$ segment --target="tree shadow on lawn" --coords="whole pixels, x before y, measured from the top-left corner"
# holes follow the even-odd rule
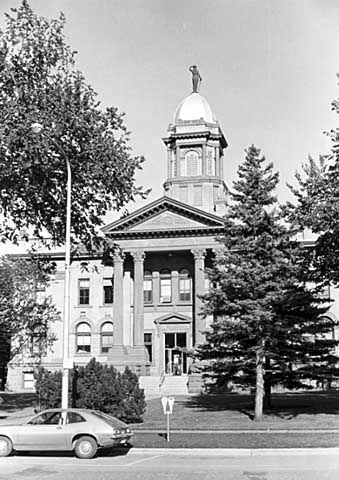
[[[272,417],[277,417],[285,420],[295,418],[300,415],[333,414],[339,414],[339,391],[325,392],[310,392],[304,391],[299,393],[295,392],[281,393],[272,394],[271,408],[264,408],[265,416]],[[224,394],[203,394],[191,397],[183,403],[185,407],[205,411],[233,411],[241,413],[252,419],[254,418],[254,402],[255,398],[253,394],[226,393]]]
[[[0,417],[2,411],[6,412],[11,413],[30,407],[35,407],[38,401],[38,396],[34,393],[2,393],[1,391],[0,396],[2,400],[0,406]]]

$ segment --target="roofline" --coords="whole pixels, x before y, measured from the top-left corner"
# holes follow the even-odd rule
[[[113,227],[117,227],[123,224],[128,220],[130,223],[130,221],[157,206],[167,202],[175,206],[191,212],[193,214],[201,217],[208,218],[213,221],[218,222],[219,224],[223,223],[223,219],[218,216],[189,205],[167,196],[162,196],[154,201],[136,210],[127,216],[113,222],[112,222],[101,229],[103,233],[107,234],[109,230]]]

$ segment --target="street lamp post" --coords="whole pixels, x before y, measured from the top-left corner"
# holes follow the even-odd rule
[[[67,171],[67,187],[66,210],[66,226],[65,249],[65,273],[64,296],[64,313],[63,336],[63,363],[61,407],[64,409],[68,408],[68,395],[69,373],[69,369],[72,368],[72,362],[69,356],[69,334],[70,312],[70,263],[71,241],[71,184],[72,180],[71,175],[71,168],[69,160],[64,150],[44,129],[42,124],[38,123],[33,123],[31,126],[32,132],[36,134],[41,134],[47,138],[58,150],[62,155],[66,163]]]

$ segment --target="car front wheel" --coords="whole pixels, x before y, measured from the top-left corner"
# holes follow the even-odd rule
[[[89,459],[94,457],[97,451],[98,447],[97,443],[95,439],[89,436],[83,436],[78,439],[77,439],[75,443],[74,450],[75,455],[79,458],[85,459]]]
[[[3,436],[0,436],[0,457],[4,457],[8,456],[12,453],[13,447],[12,441],[8,438]]]

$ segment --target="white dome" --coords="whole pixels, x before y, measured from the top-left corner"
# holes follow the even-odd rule
[[[203,119],[205,121],[211,123],[216,123],[216,117],[212,111],[210,106],[204,97],[197,93],[193,93],[185,98],[180,104],[177,108],[174,117],[174,121],[175,125],[178,121],[186,121]]]

